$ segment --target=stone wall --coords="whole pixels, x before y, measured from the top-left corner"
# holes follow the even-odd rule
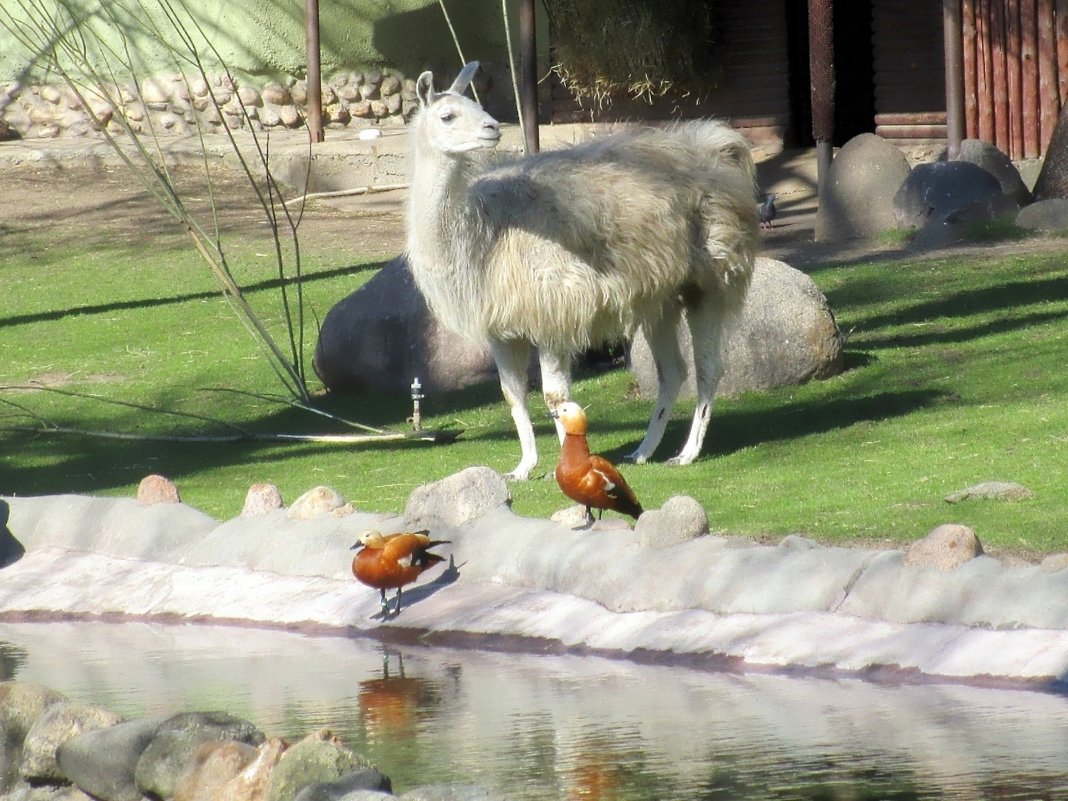
[[[273,81],[235,80],[221,73],[208,78],[186,79],[171,74],[154,77],[137,84],[133,81],[108,89],[109,99],[78,94],[68,87],[52,84],[20,86],[13,82],[0,87],[0,116],[15,137],[24,138],[95,135],[103,125],[116,134],[123,129],[119,118],[124,118],[133,131],[172,135],[188,134],[199,127],[207,133],[250,127],[257,131],[305,127],[307,115],[307,86],[304,80]],[[404,125],[416,108],[415,81],[394,69],[362,71],[345,71],[331,77],[322,86],[323,122],[326,128],[364,127],[376,125]]]

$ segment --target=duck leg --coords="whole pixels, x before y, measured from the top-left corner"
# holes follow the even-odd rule
[[[589,528],[594,524],[594,518],[592,512],[591,506],[585,506],[585,520],[584,527]]]
[[[398,587],[395,599],[394,614],[395,615],[399,614],[401,606],[402,589]]]
[[[381,596],[381,608],[383,616],[388,616],[389,612],[389,604],[387,600],[385,588],[380,590]]]

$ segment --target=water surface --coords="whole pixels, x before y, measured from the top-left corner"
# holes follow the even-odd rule
[[[78,701],[101,705],[131,717],[166,712],[221,709],[255,722],[265,733],[294,740],[320,728],[328,727],[392,778],[397,795],[423,783],[475,782],[515,801],[569,799],[654,801],[715,799],[1068,799],[1068,697],[1024,690],[992,690],[949,684],[901,685],[756,674],[726,674],[585,656],[542,655],[383,645],[377,641],[228,627],[93,622],[85,623],[0,623],[0,677],[44,683]]]

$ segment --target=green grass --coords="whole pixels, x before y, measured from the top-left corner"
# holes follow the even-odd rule
[[[718,402],[703,458],[691,467],[628,466],[623,469],[647,509],[657,507],[673,494],[690,494],[706,505],[714,531],[773,537],[796,531],[827,542],[913,540],[943,521],[973,525],[987,548],[1043,552],[1068,549],[1068,262],[1061,253],[1002,257],[984,256],[837,265],[812,269],[846,333],[850,369],[836,379]],[[22,384],[35,379],[61,380],[63,388],[145,405],[188,411],[262,431],[303,432],[334,431],[319,417],[245,395],[203,391],[214,386],[259,393],[278,391],[271,370],[190,250],[51,247],[30,232],[0,233],[4,303],[0,315],[0,385]],[[150,433],[224,433],[225,427],[56,393],[3,391],[0,406],[0,494],[29,495],[60,493],[131,495],[144,475],[159,472],[175,480],[185,501],[223,520],[238,514],[250,483],[277,483],[287,502],[319,483],[333,486],[362,510],[400,512],[412,488],[480,463],[505,473],[518,459],[518,443],[498,389],[492,385],[424,400],[428,427],[461,426],[465,434],[453,445],[191,444],[125,441],[13,431],[10,427],[34,422],[27,412],[56,424],[92,430]],[[651,406],[636,397],[628,372],[580,375],[573,394],[590,408],[592,448],[617,459],[637,444]],[[356,253],[312,253],[307,262],[306,296],[320,316],[376,270]],[[556,453],[555,439],[538,397],[531,396],[543,462],[535,480],[511,485],[516,511],[543,517],[568,505],[548,475]],[[412,408],[407,396],[320,397],[323,407],[361,423],[402,427]],[[945,504],[944,495],[982,480],[1020,481],[1038,495],[1032,501]],[[277,294],[267,262],[248,248],[239,265],[256,308],[278,326]],[[684,438],[693,404],[680,404],[658,457],[669,456]],[[306,344],[310,372],[314,334]]]

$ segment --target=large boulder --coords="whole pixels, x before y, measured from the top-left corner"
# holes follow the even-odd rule
[[[1058,198],[1053,198],[1035,202],[1021,209],[1016,218],[1016,225],[1021,228],[1033,230],[1055,232],[1068,230],[1068,199]]]
[[[58,767],[62,775],[85,792],[104,801],[141,801],[142,796],[135,779],[135,770],[142,753],[156,735],[167,716],[159,715],[124,722],[102,729],[86,731],[71,738],[60,745],[56,755]]]
[[[1027,187],[1018,170],[1006,154],[990,143],[975,139],[965,139],[961,143],[956,160],[972,163],[994,176],[1001,188],[1002,192],[1013,200],[1020,206],[1025,206],[1033,200],[1032,193]]]
[[[903,153],[896,147],[875,134],[865,133],[851,139],[837,153],[825,178],[816,218],[816,240],[822,242],[871,237],[896,227],[893,211],[894,193],[909,174],[909,164]]]
[[[496,378],[495,366],[489,352],[450,332],[440,325],[429,311],[421,294],[415,285],[404,256],[393,260],[367,283],[331,308],[322,323],[313,363],[317,374],[329,390],[348,392],[408,392],[414,378],[418,377],[424,389],[433,392],[454,390]]]
[[[842,338],[826,298],[808,276],[780,261],[758,256],[750,289],[737,324],[725,347],[725,372],[717,391],[719,395],[732,396],[746,392],[800,384],[812,379],[826,378],[840,373],[844,363]],[[630,365],[638,384],[640,394],[646,398],[656,398],[658,381],[649,344],[640,330],[630,349]],[[687,324],[681,322],[679,332],[683,355],[689,372],[680,397],[693,397],[696,391],[692,373],[692,342]]]
[[[57,764],[57,751],[67,741],[83,733],[108,728],[123,721],[120,715],[100,707],[84,705],[71,702],[58,702],[47,707],[30,728],[24,740],[19,772],[21,777],[30,783],[53,782],[63,782],[67,778]]]
[[[929,225],[940,226],[997,219],[1016,216],[1020,205],[1004,193],[998,179],[981,167],[966,161],[920,163],[913,169],[894,195],[894,214],[899,228],[923,229]]]

